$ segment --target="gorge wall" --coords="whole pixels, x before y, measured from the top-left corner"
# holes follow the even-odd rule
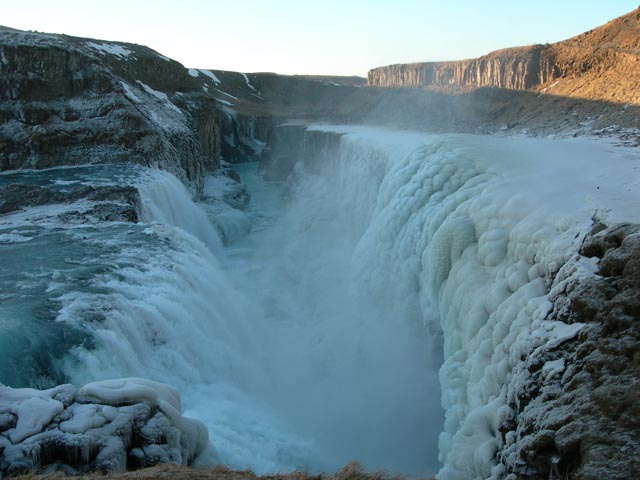
[[[196,192],[201,191],[203,174],[218,167],[222,155],[229,160],[259,155],[262,145],[254,140],[254,133],[265,134],[254,127],[256,120],[237,113],[224,98],[231,95],[215,89],[219,81],[212,72],[190,70],[144,46],[4,29],[0,28],[0,170],[24,168],[46,168],[62,165],[129,162],[161,168],[173,173]]]
[[[433,62],[391,65],[373,69],[368,72],[368,84],[372,86],[421,86],[444,87],[452,86],[476,88],[481,87],[494,87],[512,89],[527,89],[546,82],[560,75],[560,71],[550,53],[548,47],[537,45],[535,46],[509,49],[497,51],[476,59],[447,62]]]
[[[580,98],[613,101],[620,103],[637,104],[640,100],[638,93],[638,70],[640,66],[640,35],[640,9],[637,9],[604,25],[567,40],[551,44],[526,46],[496,51],[475,59],[445,62],[432,62],[390,65],[372,69],[368,73],[368,85],[382,87],[424,87],[436,90],[465,90],[489,87],[513,90],[535,90],[544,93]]]

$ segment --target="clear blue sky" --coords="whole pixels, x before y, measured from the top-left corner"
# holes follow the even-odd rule
[[[0,0],[0,24],[16,28],[131,42],[147,45],[189,67],[222,69],[248,72],[271,71],[279,73],[365,75],[369,68],[394,63],[469,58],[497,49],[511,46],[559,41],[599,25],[637,7],[640,0],[541,0],[530,2],[515,0],[474,1],[390,0],[213,0],[159,0],[153,1],[119,0]]]

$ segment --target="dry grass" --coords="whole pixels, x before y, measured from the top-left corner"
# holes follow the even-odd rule
[[[382,472],[369,473],[364,471],[360,464],[353,462],[348,464],[336,473],[332,475],[323,474],[315,475],[302,472],[295,472],[284,474],[272,474],[259,476],[250,470],[239,471],[220,466],[210,469],[195,469],[173,465],[163,465],[117,474],[106,474],[98,472],[72,477],[76,479],[97,480],[109,480],[113,479],[126,480],[146,480],[161,479],[184,480],[405,480],[403,475],[393,475]],[[15,477],[15,480],[60,480],[68,478],[61,472],[48,474],[31,473]],[[434,479],[422,479],[426,480],[436,480]]]

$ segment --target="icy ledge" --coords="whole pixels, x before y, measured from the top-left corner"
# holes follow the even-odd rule
[[[128,468],[135,468],[162,463],[172,463],[184,465],[215,464],[218,460],[215,450],[209,446],[208,432],[202,422],[181,416],[181,401],[179,392],[170,386],[140,378],[125,378],[91,383],[79,389],[67,384],[44,390],[26,388],[16,389],[0,385],[0,476],[40,468],[74,473],[91,470],[101,470],[107,472],[121,472]]]

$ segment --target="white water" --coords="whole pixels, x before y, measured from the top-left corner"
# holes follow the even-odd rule
[[[261,472],[292,469],[333,470],[354,459],[370,467],[417,474],[435,473],[438,456],[444,465],[438,478],[449,479],[500,476],[495,460],[497,423],[507,414],[506,386],[522,353],[562,333],[562,327],[544,321],[553,274],[573,255],[595,209],[610,209],[627,219],[635,195],[623,191],[638,182],[638,169],[624,156],[571,143],[464,136],[426,136],[354,128],[342,140],[340,155],[322,166],[300,167],[288,202],[279,202],[276,186],[254,185],[254,201],[249,214],[258,228],[223,251],[216,233],[178,181],[164,172],[153,172],[141,188],[150,244],[126,243],[126,237],[100,240],[120,245],[119,260],[125,266],[92,278],[96,290],[64,294],[58,321],[76,325],[93,335],[96,345],[75,347],[65,358],[64,370],[76,385],[99,379],[136,375],[168,383],[183,391],[187,413],[205,422],[224,461],[235,467],[251,467]],[[100,322],[84,323],[85,313],[98,310],[105,316]]]

